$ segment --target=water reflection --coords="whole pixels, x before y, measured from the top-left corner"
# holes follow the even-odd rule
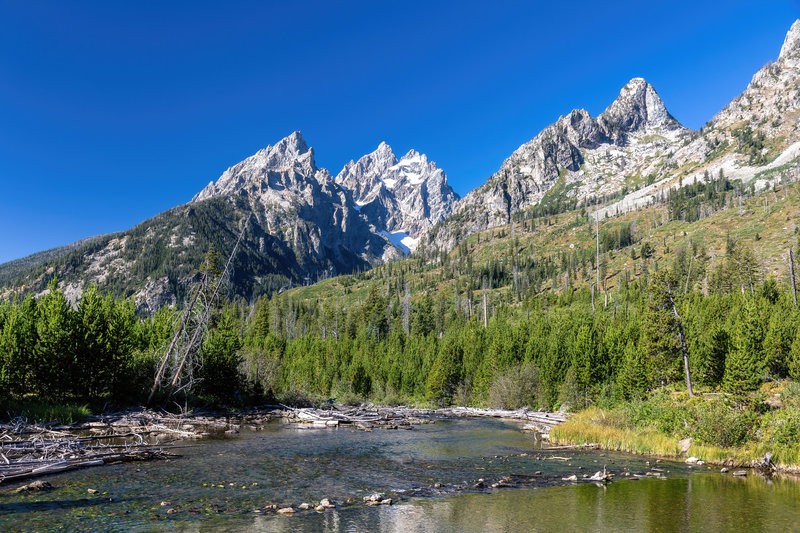
[[[322,520],[312,520],[306,517],[263,517],[252,523],[253,530],[267,532],[312,531],[360,533],[374,532],[393,533],[409,532],[476,533],[593,531],[600,532],[618,532],[639,531],[666,533],[691,531],[706,532],[800,531],[800,486],[795,480],[777,480],[772,486],[757,478],[744,480],[713,474],[698,474],[688,479],[621,481],[604,488],[589,484],[541,489],[506,490],[490,494],[466,494],[445,498],[420,500],[392,508],[350,510],[327,516]]]
[[[13,494],[13,486],[0,488],[0,530],[138,531],[167,530],[190,531],[263,531],[390,532],[423,531],[466,532],[545,531],[790,531],[797,526],[798,483],[776,480],[771,486],[759,478],[737,479],[725,475],[697,473],[678,463],[659,464],[669,480],[617,481],[605,487],[585,483],[554,487],[564,476],[590,474],[606,465],[612,473],[646,473],[651,467],[644,457],[586,451],[558,451],[569,460],[557,460],[514,423],[492,420],[460,420],[403,431],[359,432],[341,428],[312,430],[276,424],[264,431],[209,442],[184,450],[185,457],[172,461],[116,465],[53,476],[48,479],[58,489],[45,493]],[[342,502],[376,491],[387,492],[404,503],[390,507],[363,507],[356,505],[322,513],[302,512],[290,517],[253,513],[267,504],[289,505],[331,497]],[[511,475],[531,489],[463,490],[481,477],[490,482]],[[100,490],[100,496],[86,497],[89,487]],[[435,483],[443,483],[443,489],[432,488]]]

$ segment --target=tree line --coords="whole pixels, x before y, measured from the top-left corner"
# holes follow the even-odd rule
[[[250,306],[240,301],[221,301],[214,311],[201,348],[188,400],[230,405],[256,402],[373,399],[389,403],[415,401],[439,405],[451,403],[505,407],[581,407],[597,401],[620,402],[640,397],[659,386],[685,381],[684,347],[693,383],[738,394],[757,389],[764,380],[800,377],[800,318],[789,286],[761,276],[749,244],[730,239],[726,253],[713,267],[702,263],[702,249],[683,249],[670,266],[623,283],[596,302],[587,283],[528,293],[519,300],[499,298],[487,283],[478,289],[457,286],[414,295],[408,285],[375,280],[364,299],[346,305],[343,297],[298,301],[292,292],[261,297]],[[177,327],[179,311],[165,307],[152,316],[138,317],[131,301],[89,289],[73,304],[52,280],[45,295],[0,304],[0,393],[3,399],[34,397],[56,401],[76,400],[123,405],[142,403],[152,383],[156,362]],[[479,276],[496,278],[491,267]]]

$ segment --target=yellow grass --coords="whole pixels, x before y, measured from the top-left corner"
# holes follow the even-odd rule
[[[654,429],[637,430],[618,426],[617,417],[596,407],[591,407],[576,414],[565,422],[553,428],[550,434],[551,441],[559,445],[576,444],[594,444],[606,449],[678,459],[693,456],[711,464],[734,466],[749,466],[764,456],[768,450],[772,453],[780,470],[796,472],[800,470],[800,446],[796,445],[789,447],[774,447],[770,449],[762,443],[754,443],[744,447],[730,448],[691,444],[686,453],[681,453],[682,448],[678,438],[660,432]]]

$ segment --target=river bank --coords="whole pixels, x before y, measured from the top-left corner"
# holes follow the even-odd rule
[[[696,437],[699,432],[692,432],[688,429],[689,423],[684,420],[683,426],[668,432],[660,428],[656,418],[647,424],[638,424],[632,421],[624,406],[605,410],[597,407],[591,407],[577,413],[564,423],[554,427],[550,434],[551,443],[563,445],[592,445],[605,450],[612,450],[683,461],[691,465],[715,465],[726,470],[740,468],[754,469],[769,476],[776,473],[795,475],[800,474],[800,464],[797,460],[799,443],[782,441],[772,438],[775,428],[763,427],[772,423],[771,419],[752,423],[761,431],[753,431],[753,438],[741,440],[738,446],[723,446],[711,444],[708,440]],[[745,413],[741,413],[741,422],[750,420]],[[717,430],[722,431],[723,420],[718,420]]]
[[[404,431],[375,429],[367,432],[350,425],[331,427],[273,419],[256,432],[242,426],[239,433],[199,440],[178,451],[182,458],[135,463],[121,463],[52,475],[44,480],[52,487],[43,491],[15,493],[16,484],[3,485],[0,494],[0,530],[53,530],[67,522],[72,530],[207,530],[320,531],[377,531],[386,519],[397,525],[388,531],[406,531],[417,522],[406,514],[423,502],[482,495],[514,494],[560,486],[585,487],[603,494],[606,484],[590,479],[599,471],[614,475],[608,488],[634,479],[643,484],[677,482],[701,471],[667,461],[649,464],[645,457],[586,449],[553,450],[533,434],[521,430],[527,421],[492,417],[448,417]],[[448,530],[444,521],[420,530]],[[334,506],[315,510],[325,498]],[[290,508],[296,512],[279,515],[278,510]]]
[[[200,410],[177,414],[141,408],[87,416],[79,422],[61,424],[57,421],[30,424],[20,417],[0,426],[0,483],[25,480],[77,469],[126,462],[165,459],[178,457],[177,449],[187,446],[175,444],[184,441],[235,435],[242,431],[256,432],[264,429],[267,424],[277,420],[311,428],[345,426],[364,431],[410,429],[416,426],[454,418],[497,418],[526,421],[525,429],[547,432],[554,425],[566,420],[567,415],[540,411],[483,409],[460,407],[440,409],[424,409],[405,407],[377,407],[371,404],[360,406],[333,405],[320,408],[295,408],[283,405],[260,406],[242,411],[210,411]]]

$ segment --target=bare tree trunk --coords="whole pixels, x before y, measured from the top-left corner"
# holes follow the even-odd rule
[[[483,314],[484,322],[484,328],[488,327],[488,321],[487,298],[487,283],[485,278],[483,282],[482,299]]]
[[[669,300],[672,307],[673,314],[677,320],[678,332],[683,354],[685,375],[688,393],[690,397],[694,397],[689,365],[689,354],[683,328],[682,319],[678,313],[672,294],[671,289],[668,285],[667,289]]]
[[[794,307],[797,308],[797,301],[796,284],[794,268],[793,253],[791,246],[789,252],[789,261],[792,291]]]
[[[596,226],[596,271],[597,279],[596,283],[599,291],[600,285],[600,270],[599,247],[599,214],[597,208],[595,212]]]
[[[402,313],[402,317],[403,329],[408,336],[410,332],[410,294],[409,285],[407,281],[405,284],[405,292],[403,302]]]
[[[162,379],[166,366],[173,351],[186,326],[189,317],[200,293],[199,287],[194,294],[188,308],[184,312],[180,325],[163,357],[160,365],[155,377],[153,386],[148,397],[146,405],[149,405]]]

